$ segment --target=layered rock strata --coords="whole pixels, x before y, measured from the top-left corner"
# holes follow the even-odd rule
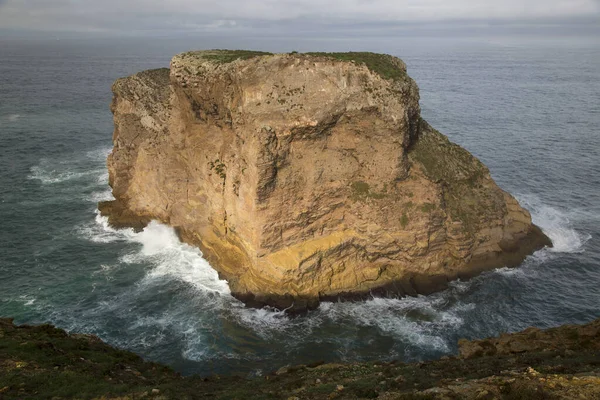
[[[113,86],[114,148],[108,159],[109,179],[116,201],[101,203],[99,208],[114,225],[141,228],[152,219],[175,227],[184,241],[199,247],[212,266],[228,281],[233,294],[252,306],[269,305],[296,310],[315,307],[320,300],[373,294],[404,295],[427,294],[444,288],[452,279],[465,278],[496,267],[518,265],[529,253],[552,244],[515,199],[496,185],[484,164],[427,124],[420,116],[418,89],[400,58],[370,53],[269,54],[250,52],[205,51],[184,53],[173,57],[170,68],[142,72],[116,81]]]

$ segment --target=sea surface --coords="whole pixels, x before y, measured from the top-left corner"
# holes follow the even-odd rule
[[[501,37],[476,40],[427,39],[294,42],[290,49],[282,39],[226,42],[187,39],[125,40],[0,40],[0,316],[15,318],[15,323],[50,323],[73,332],[96,334],[108,343],[138,353],[146,359],[166,363],[182,373],[261,375],[287,364],[381,359],[424,360],[456,353],[458,338],[481,338],[534,326],[545,328],[568,323],[585,323],[600,316],[600,41],[567,38],[563,40],[527,40]],[[146,69],[167,66],[172,54],[196,48],[253,47],[267,51],[364,49],[387,52],[402,57],[421,89],[422,115],[436,128],[483,160],[500,186],[514,194],[556,246],[530,255],[518,269],[498,269],[466,282],[455,281],[448,290],[430,296],[396,299],[375,298],[362,302],[325,303],[305,317],[291,318],[273,309],[248,309],[230,295],[229,289],[196,249],[180,243],[171,228],[152,222],[142,233],[111,229],[97,211],[96,202],[111,198],[105,161],[111,149],[112,119],[109,108],[113,80]]]

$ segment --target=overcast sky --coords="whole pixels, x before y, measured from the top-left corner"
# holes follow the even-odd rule
[[[575,29],[581,29],[582,24],[597,28],[600,14],[600,0],[216,0],[212,1],[200,0],[0,0],[0,31],[27,31],[78,32],[106,34],[153,35],[193,32],[208,32],[219,34],[265,33],[278,31],[308,35],[328,32],[341,35],[363,33],[368,34],[382,30],[418,29],[422,27],[479,27],[504,25],[516,27],[531,26],[543,26],[547,28],[571,26]]]

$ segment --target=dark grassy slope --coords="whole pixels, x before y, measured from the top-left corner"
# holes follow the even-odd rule
[[[70,334],[49,325],[33,326],[15,326],[10,319],[0,319],[0,399],[25,399],[108,398],[133,399],[143,398],[168,399],[334,399],[378,398],[385,399],[472,398],[489,399],[496,398],[511,399],[600,398],[600,320],[582,327],[564,327],[546,332],[534,330],[497,339],[461,343],[463,356],[419,364],[389,363],[319,364],[284,368],[263,378],[246,379],[241,377],[182,377],[167,367],[144,361],[135,354],[110,347],[94,336]]]

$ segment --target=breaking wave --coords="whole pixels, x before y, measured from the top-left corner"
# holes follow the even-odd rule
[[[553,244],[553,248],[547,250],[550,252],[559,253],[576,253],[583,252],[586,243],[591,239],[591,235],[578,232],[574,227],[571,219],[576,218],[583,214],[577,210],[565,211],[558,208],[543,204],[538,197],[530,195],[522,195],[517,197],[522,206],[529,210],[532,216],[533,223],[539,226],[543,231],[551,240]]]
[[[141,232],[137,233],[130,229],[117,230],[110,227],[107,219],[97,213],[94,223],[80,230],[91,242],[102,243],[119,242],[135,246],[119,258],[121,265],[145,266],[146,271],[127,298],[113,304],[113,308],[131,307],[132,302],[141,305],[142,299],[150,293],[173,290],[186,290],[186,304],[173,305],[170,310],[157,316],[144,313],[133,318],[136,322],[129,328],[137,332],[135,342],[140,346],[157,346],[170,338],[163,332],[172,331],[181,336],[183,358],[193,361],[203,361],[219,358],[233,359],[255,357],[235,343],[227,345],[206,344],[212,341],[236,341],[235,335],[214,339],[224,322],[240,336],[250,336],[250,342],[286,342],[289,351],[298,351],[319,336],[319,341],[335,347],[338,359],[351,360],[359,358],[360,348],[383,338],[388,338],[395,344],[383,354],[376,354],[380,358],[420,359],[425,354],[446,354],[452,352],[456,341],[452,333],[463,331],[466,322],[477,310],[476,302],[468,297],[492,276],[488,274],[467,282],[456,281],[445,291],[431,295],[396,299],[375,298],[360,302],[325,302],[316,310],[301,318],[293,318],[276,309],[249,309],[231,296],[227,282],[219,278],[217,273],[202,256],[200,250],[180,242],[172,228],[153,221]],[[553,253],[582,251],[586,238],[575,230],[564,213],[526,197],[522,202],[532,213],[534,220],[551,238],[555,244]],[[526,267],[496,270],[497,275],[509,280],[532,280],[536,270]],[[366,344],[357,344],[348,332],[370,331]],[[102,274],[109,275],[120,269],[102,264]],[[502,318],[496,316],[495,323],[502,324]]]
[[[217,272],[203,259],[199,250],[181,242],[172,228],[154,221],[152,221],[143,231],[130,237],[132,241],[139,243],[143,246],[139,252],[124,257],[123,261],[127,263],[150,262],[155,266],[144,279],[149,280],[160,280],[167,276],[173,277],[189,284],[202,291],[216,292],[222,294],[229,294],[230,291],[226,281],[219,279]]]

